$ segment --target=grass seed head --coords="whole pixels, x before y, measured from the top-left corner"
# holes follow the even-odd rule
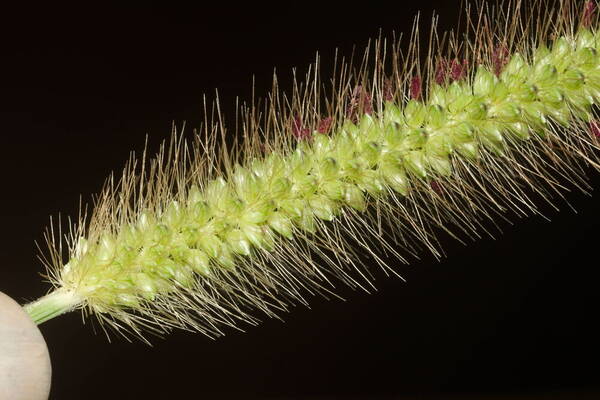
[[[442,231],[460,240],[476,238],[506,217],[538,214],[540,203],[556,203],[570,186],[587,192],[586,169],[599,167],[599,141],[596,104],[600,101],[600,39],[595,2],[536,0],[510,1],[496,8],[483,3],[466,9],[466,29],[458,33],[431,32],[428,48],[421,48],[416,24],[407,47],[381,39],[371,43],[358,67],[342,61],[328,80],[321,81],[318,60],[287,95],[279,89],[276,76],[267,101],[240,107],[241,120],[232,136],[223,121],[218,103],[205,105],[205,124],[190,142],[177,130],[154,158],[132,158],[120,176],[110,176],[88,219],[84,216],[66,236],[51,226],[45,260],[55,292],[25,307],[40,322],[70,309],[79,309],[123,333],[162,333],[174,328],[191,328],[213,337],[223,334],[223,328],[257,323],[259,314],[275,317],[295,303],[307,304],[306,297],[316,294],[330,296],[337,281],[368,291],[373,287],[371,274],[364,262],[368,256],[387,273],[398,274],[389,257],[405,262],[426,250],[440,258],[438,237]]]

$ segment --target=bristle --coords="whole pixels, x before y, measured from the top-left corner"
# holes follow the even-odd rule
[[[334,286],[339,282],[367,291],[374,289],[372,274],[364,265],[365,256],[374,260],[386,273],[399,275],[390,258],[404,263],[426,251],[441,258],[440,234],[464,241],[495,233],[495,227],[510,217],[540,214],[540,204],[558,205],[569,188],[589,191],[585,173],[600,168],[599,150],[600,138],[595,106],[600,100],[600,36],[595,2],[536,0],[527,2],[516,0],[494,8],[483,2],[476,7],[466,7],[465,32],[445,33],[432,30],[426,51],[420,45],[418,23],[408,44],[377,39],[367,49],[357,68],[352,62],[338,62],[332,76],[323,82],[318,58],[302,80],[296,79],[291,93],[282,93],[274,75],[273,89],[266,99],[239,106],[237,124],[227,125],[218,105],[205,103],[203,125],[190,142],[176,129],[155,158],[132,158],[120,177],[110,176],[88,220],[82,215],[70,234],[64,236],[51,225],[48,236],[49,252],[44,261],[56,292],[25,307],[39,322],[75,308],[97,317],[106,325],[139,336],[182,328],[193,329],[212,337],[224,334],[225,328],[258,323],[260,314],[276,318],[293,303],[308,304],[310,295],[335,296]]]

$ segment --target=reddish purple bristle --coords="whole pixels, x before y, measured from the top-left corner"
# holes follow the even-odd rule
[[[597,7],[594,1],[587,1],[584,7],[584,10],[582,20],[582,24],[584,27],[589,28],[592,24],[592,20],[594,16]]]
[[[355,87],[352,93],[352,96],[346,110],[346,114],[349,119],[354,122],[357,122],[359,117],[358,112],[362,110],[364,114],[372,115],[373,111],[372,98],[370,94],[361,86],[363,85],[359,85]]]
[[[597,121],[593,121],[589,123],[589,127],[590,131],[596,138],[600,139],[600,123]]]
[[[362,102],[363,109],[365,114],[371,115],[373,112],[373,108],[371,95],[365,91],[364,91],[363,95]]]
[[[502,45],[497,47],[494,51],[492,55],[492,60],[494,71],[497,77],[501,74],[509,60],[509,52],[506,46]]]
[[[448,63],[446,59],[445,58],[441,58],[438,62],[436,69],[435,76],[435,82],[439,85],[444,85],[447,83],[448,75]]]
[[[383,96],[384,101],[388,102],[392,102],[394,97],[393,94],[392,84],[391,80],[386,78],[384,83]]]
[[[422,84],[420,76],[416,75],[411,80],[410,87],[410,91],[411,99],[416,100],[420,100],[421,96],[421,88]]]
[[[333,121],[333,117],[327,117],[325,118],[320,120],[318,124],[317,131],[321,134],[325,134],[329,133]]]
[[[292,132],[295,137],[299,140],[306,139],[310,137],[311,136],[310,131],[311,130],[303,126],[302,120],[300,116],[296,116],[293,121],[292,126]]]
[[[431,181],[430,184],[432,190],[438,194],[442,194],[442,187],[439,182],[435,181]]]
[[[461,80],[466,77],[466,75],[468,68],[468,60],[463,60],[463,62],[462,63],[456,59],[455,58],[452,62],[450,69],[450,76],[453,81],[457,81]]]

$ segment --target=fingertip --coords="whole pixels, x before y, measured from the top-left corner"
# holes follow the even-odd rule
[[[49,396],[51,380],[51,364],[48,349],[44,339],[37,326],[19,304],[0,291],[0,399],[23,400],[46,400]]]

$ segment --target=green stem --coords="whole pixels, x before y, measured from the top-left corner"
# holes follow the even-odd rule
[[[24,309],[36,324],[40,324],[72,310],[81,303],[82,299],[73,292],[62,289],[58,289],[42,297],[35,301],[23,306]]]

